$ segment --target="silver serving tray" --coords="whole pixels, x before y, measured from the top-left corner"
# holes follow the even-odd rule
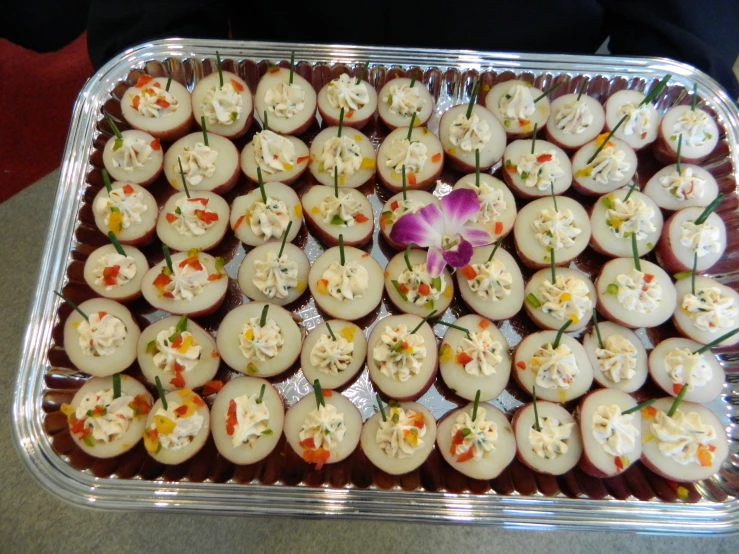
[[[661,96],[657,106],[661,112],[682,99],[695,82],[705,105],[713,111],[725,134],[721,141],[728,146],[722,154],[702,164],[715,172],[736,196],[735,168],[739,167],[739,113],[734,103],[714,80],[690,66],[665,59],[504,53],[248,42],[171,39],[139,45],[113,59],[87,82],[75,105],[49,231],[24,340],[12,410],[12,424],[16,446],[30,471],[51,493],[74,504],[107,509],[188,511],[213,513],[385,519],[395,521],[437,521],[478,523],[517,528],[555,528],[685,534],[739,532],[739,521],[739,356],[735,351],[721,356],[728,376],[723,396],[710,406],[726,426],[731,445],[730,457],[708,486],[696,485],[701,498],[697,503],[607,499],[509,495],[415,491],[323,487],[203,482],[104,478],[74,468],[53,450],[43,424],[42,395],[46,389],[47,353],[57,319],[55,291],[63,286],[74,243],[74,236],[102,106],[111,98],[111,91],[135,69],[161,68],[184,72],[187,86],[201,78],[204,60],[213,60],[218,50],[224,60],[282,61],[294,50],[296,59],[313,65],[356,64],[370,60],[373,84],[389,68],[433,70],[425,82],[438,93],[438,107],[429,127],[434,129],[443,110],[468,98],[471,81],[481,72],[524,74],[548,82],[562,74],[600,76],[610,83],[621,78],[624,88],[645,89],[668,72],[673,75],[669,92]],[[730,231],[730,246],[721,267],[729,269],[717,277],[736,288],[739,281],[739,251],[731,247],[737,243],[739,215],[735,204],[722,215]],[[371,385],[365,375],[344,393],[356,403],[366,418],[371,414]],[[291,405],[309,390],[300,372],[277,386]],[[433,390],[421,400],[439,416],[455,406]],[[311,301],[300,312],[308,329],[316,325],[319,317]],[[507,411],[521,403],[506,393],[495,404]],[[502,329],[512,347],[520,338],[513,329]]]

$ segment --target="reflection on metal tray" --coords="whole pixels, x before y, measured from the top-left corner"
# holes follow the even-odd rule
[[[702,164],[716,176],[721,190],[733,196],[720,213],[731,231],[727,253],[719,267],[720,279],[737,287],[739,250],[730,246],[739,240],[734,168],[739,167],[739,151],[730,147],[739,141],[739,120],[736,107],[715,82],[691,67],[667,60],[652,59],[459,52],[387,48],[200,41],[172,39],[139,46],[114,59],[88,82],[75,105],[51,226],[22,352],[13,411],[13,427],[17,445],[31,472],[53,493],[77,504],[118,509],[168,509],[236,514],[339,515],[343,517],[430,521],[461,521],[519,527],[551,525],[571,529],[615,529],[676,533],[730,533],[739,529],[739,457],[736,426],[739,401],[739,356],[734,352],[723,355],[728,376],[723,397],[710,406],[727,427],[733,450],[719,475],[690,489],[689,503],[660,501],[677,495],[670,483],[662,479],[650,494],[641,494],[624,478],[625,486],[587,486],[589,478],[572,476],[552,485],[544,480],[528,485],[529,472],[515,462],[505,476],[481,490],[431,479],[433,486],[399,481],[359,484],[348,479],[319,481],[290,486],[247,471],[217,478],[219,460],[202,476],[140,475],[125,480],[66,459],[53,449],[46,412],[54,379],[74,381],[76,376],[48,369],[58,321],[53,292],[69,280],[68,270],[77,260],[75,250],[86,242],[77,216],[86,203],[87,181],[96,178],[91,162],[102,105],[115,107],[115,96],[133,69],[179,77],[188,87],[213,70],[216,51],[255,88],[260,68],[289,59],[292,49],[300,63],[297,69],[318,88],[344,67],[355,72],[364,60],[370,60],[369,81],[378,86],[389,76],[415,67],[424,70],[424,81],[439,102],[429,125],[435,131],[442,111],[468,99],[472,82],[480,75],[486,85],[518,75],[542,88],[572,77],[560,92],[575,90],[585,75],[591,78],[588,94],[601,99],[622,88],[645,89],[669,72],[674,75],[670,86],[660,97],[656,107],[661,113],[676,102],[683,102],[694,81],[698,85],[704,106],[713,112],[724,133],[718,155]],[[365,418],[372,414],[372,387],[366,372],[344,394],[356,403]],[[309,385],[299,371],[276,385],[290,406],[308,392]],[[438,417],[457,406],[448,395],[434,387],[421,400]],[[500,327],[512,347],[529,329],[515,318]],[[312,299],[296,309],[309,330],[321,320]],[[522,403],[507,391],[494,403],[508,413]],[[299,240],[312,260],[323,250],[319,243],[309,235]],[[446,172],[434,193],[445,194],[459,174]],[[239,245],[226,268],[232,277],[245,253]],[[375,236],[371,254],[384,262],[388,257]],[[385,193],[370,196],[376,214],[381,208]],[[640,337],[647,345],[655,338],[641,330]],[[451,309],[443,319],[451,322],[456,316]],[[232,295],[235,303],[242,301],[238,290]],[[162,313],[147,313],[146,318],[157,319]],[[589,272],[586,259],[578,267]],[[384,302],[379,316],[388,312]],[[641,475],[632,475],[637,486]],[[587,490],[592,498],[582,498]]]

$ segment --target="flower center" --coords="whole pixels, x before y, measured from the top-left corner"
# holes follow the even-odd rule
[[[446,251],[455,249],[459,245],[461,241],[459,235],[452,236],[448,236],[444,235],[442,238],[441,243],[442,249]]]

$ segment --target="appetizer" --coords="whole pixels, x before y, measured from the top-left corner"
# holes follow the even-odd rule
[[[407,247],[405,251],[397,254],[388,262],[384,274],[384,284],[389,300],[402,312],[424,317],[434,310],[440,314],[447,310],[452,300],[454,292],[453,280],[449,271],[446,267],[439,276],[433,278],[429,275],[426,262],[427,252],[424,250]]]
[[[246,82],[235,74],[228,71],[223,71],[219,59],[216,72],[199,79],[192,92],[193,117],[199,125],[204,117],[209,131],[227,138],[235,139],[243,135],[248,131],[252,124],[254,111],[252,94]]]
[[[341,125],[337,127],[329,127],[324,129],[314,138],[310,148],[310,162],[309,169],[311,174],[320,184],[333,187],[336,176],[338,177],[338,185],[342,188],[357,188],[368,182],[375,175],[375,151],[371,141],[366,135],[355,129],[343,129]]]
[[[616,190],[628,184],[635,175],[637,167],[637,159],[634,150],[626,143],[609,135],[603,134],[581,147],[572,157],[573,188],[582,194],[589,196],[599,196]]]
[[[288,135],[300,135],[314,123],[317,105],[317,99],[315,91],[310,83],[295,72],[293,66],[289,69],[274,66],[269,68],[259,81],[255,94],[255,105],[257,113],[262,118],[266,112],[269,123],[269,128],[278,133]]]
[[[677,299],[672,320],[678,331],[684,336],[703,344],[708,344],[739,325],[739,292],[730,287],[710,278],[695,275],[694,282],[691,277],[682,277],[676,281],[675,286]],[[731,346],[739,343],[739,334],[721,341],[720,346]]]
[[[718,186],[715,179],[709,172],[697,165],[682,164],[678,167],[675,163],[661,169],[654,174],[645,185],[643,192],[652,198],[657,205],[664,210],[675,211],[689,207],[706,207],[718,196]]]
[[[403,127],[409,127],[412,116],[415,114],[415,124],[419,126],[425,126],[430,118],[434,110],[434,100],[425,85],[414,78],[403,78],[399,77],[386,82],[379,92],[378,114],[381,121],[391,130]]]
[[[164,172],[168,183],[178,191],[184,191],[180,169],[181,164],[187,186],[190,191],[208,191],[218,194],[224,194],[231,190],[238,181],[239,174],[239,152],[231,141],[217,134],[204,132],[206,133],[192,133],[181,138],[169,147],[164,156]]]
[[[589,333],[583,335],[582,342],[593,368],[594,379],[601,387],[617,389],[627,393],[635,392],[645,384],[648,373],[647,352],[642,342],[632,330],[608,321],[598,323],[594,320],[594,324]]]
[[[719,130],[714,118],[705,111],[690,105],[680,105],[671,108],[665,113],[660,126],[658,136],[653,148],[654,155],[659,160],[665,163],[674,163],[677,158],[679,143],[682,162],[690,164],[699,163],[709,157],[717,145],[719,137]]]
[[[95,197],[92,204],[95,223],[99,230],[104,234],[112,232],[121,244],[137,246],[148,244],[152,239],[154,235],[158,213],[158,207],[152,194],[137,184],[117,181],[108,186],[102,188]]]
[[[278,182],[289,185],[301,177],[307,168],[310,160],[309,150],[306,144],[297,137],[280,135],[268,129],[264,130],[255,134],[251,142],[246,145],[241,154],[240,161],[242,171],[253,183],[258,181],[258,168],[261,172],[264,182]]]
[[[572,182],[572,168],[567,154],[560,148],[552,143],[542,140],[515,140],[506,146],[503,158],[503,178],[517,196],[524,199],[537,198],[564,193],[570,186]]]
[[[361,130],[373,116],[378,106],[377,93],[372,85],[360,77],[354,78],[344,73],[327,83],[319,92],[317,99],[318,110],[325,125],[331,126],[339,124],[341,110],[344,109],[343,125]]]
[[[611,95],[606,102],[605,109],[606,129],[610,131],[616,128],[613,136],[623,141],[633,149],[637,151],[654,142],[657,137],[659,125],[659,115],[653,105],[642,92],[634,90],[621,90]],[[619,121],[625,117],[625,121],[619,125]]]
[[[390,236],[393,226],[403,215],[415,213],[424,207],[433,203],[440,207],[440,201],[437,197],[427,191],[407,190],[396,194],[389,199],[383,207],[379,217],[380,230],[384,238],[391,247],[396,250],[402,250],[404,246],[392,240]]]
[[[290,225],[287,242],[292,242],[297,235],[302,225],[302,217],[303,213],[299,198],[293,189],[282,183],[276,182],[263,183],[257,188],[244,195],[236,197],[231,206],[230,223],[236,237],[242,242],[250,246],[257,246],[267,242],[280,240]]]
[[[141,75],[134,86],[130,87],[123,95],[120,103],[122,115],[131,127],[149,134],[158,139],[168,141],[174,140],[186,134],[193,122],[191,98],[189,91],[181,84],[171,78],[155,77],[148,75]]]
[[[301,353],[301,369],[308,382],[314,382],[317,378],[325,385],[332,389],[340,389],[352,380],[364,367],[367,354],[367,341],[360,327],[353,323],[334,319],[322,323],[315,327],[306,338]]]
[[[601,133],[606,121],[605,111],[599,101],[590,96],[582,95],[582,91],[578,94],[564,94],[551,102],[551,115],[546,124],[545,129],[546,140],[565,150],[575,150],[594,139]]]
[[[372,207],[365,194],[355,189],[340,190],[337,183],[337,187],[329,187],[321,185],[315,185],[303,194],[301,199],[303,211],[306,223],[321,242],[328,246],[337,246],[339,234],[343,235],[344,245],[361,247],[371,240],[374,229],[374,217]]]
[[[92,252],[85,262],[83,273],[86,282],[96,295],[122,302],[133,300],[141,296],[141,284],[144,275],[149,268],[148,261],[142,252],[135,247],[110,244],[101,247]]]
[[[727,234],[726,227],[721,217],[712,211],[716,204],[721,201],[719,196],[708,208],[695,207],[685,208],[676,212],[669,217],[662,230],[661,237],[656,249],[657,259],[661,267],[671,273],[690,271],[694,265],[697,272],[704,272],[709,269],[721,259],[727,247]],[[709,212],[706,218],[705,212]]]
[[[451,165],[461,171],[468,172],[474,170],[476,157],[479,156],[479,165],[482,170],[489,169],[501,159],[505,146],[505,132],[502,126],[490,111],[481,105],[475,103],[475,91],[469,104],[462,104],[452,107],[443,114],[439,124],[439,135],[446,157]]]
[[[669,395],[677,396],[685,384],[688,388],[683,397],[685,401],[701,403],[705,404],[713,401],[721,394],[725,379],[725,373],[723,367],[714,354],[702,347],[701,343],[688,339],[675,337],[661,341],[651,352],[649,356],[649,375],[656,384]]]
[[[527,82],[519,80],[513,80],[496,84],[490,90],[485,99],[485,104],[502,125],[509,139],[525,138],[533,134],[535,124],[540,129],[544,127],[550,117],[551,109],[550,102],[547,96],[548,92],[544,93]]]
[[[461,188],[469,189],[476,192],[480,205],[480,210],[468,221],[467,226],[487,231],[491,237],[491,243],[509,234],[513,227],[517,214],[515,198],[505,183],[489,174],[481,174],[477,173],[463,177],[455,183],[453,190]]]
[[[138,184],[145,187],[154,182],[162,172],[163,162],[163,154],[159,139],[145,132],[136,130],[128,130],[120,132],[114,127],[115,134],[107,142],[103,150],[103,162],[105,168],[114,180]]]
[[[194,248],[205,251],[212,249],[220,243],[226,232],[229,222],[229,206],[223,198],[215,193],[204,191],[197,192],[180,192],[173,195],[166,201],[159,215],[156,229],[157,235],[161,242],[174,250],[185,251]]]
[[[543,329],[558,329],[568,320],[572,322],[568,330],[575,331],[585,327],[589,322],[596,303],[596,292],[593,283],[584,275],[577,270],[552,266],[550,269],[543,269],[535,273],[529,280],[524,290],[525,301],[524,306],[527,314],[535,325]]]
[[[380,146],[377,153],[377,175],[382,184],[392,192],[396,193],[402,190],[402,175],[405,171],[408,190],[422,190],[430,188],[440,176],[444,163],[442,144],[436,136],[427,127],[397,128],[396,129],[387,135]]]

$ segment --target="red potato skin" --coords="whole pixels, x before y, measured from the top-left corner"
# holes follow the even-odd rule
[[[328,247],[338,246],[338,239],[334,237],[322,229],[316,222],[309,210],[304,210],[303,215],[306,223],[312,232],[320,242]],[[366,236],[359,240],[355,241],[344,241],[345,246],[361,247],[371,240],[374,232],[374,220],[372,226],[372,227]]]
[[[532,195],[524,188],[519,187],[512,177],[512,173],[505,168],[505,163],[506,161],[504,157],[503,160],[502,175],[504,181],[509,187],[516,197],[526,200],[540,198],[541,196]],[[475,171],[475,167],[471,167],[471,171]]]
[[[238,164],[232,176],[226,181],[221,185],[211,190],[214,194],[223,195],[229,192],[237,184],[239,177],[241,173],[240,164]]]
[[[417,182],[412,185],[406,181],[406,190],[426,190],[433,186],[442,173],[444,165],[444,156],[437,171],[426,180]],[[385,187],[390,191],[394,193],[402,192],[402,183],[398,179],[398,184],[392,183],[385,180],[382,172],[378,170],[375,175]]]
[[[609,250],[598,242],[595,236],[596,234],[591,232],[591,238],[590,236],[589,246],[594,250],[599,253],[608,257],[618,257],[613,255]],[[593,204],[588,211],[588,216],[592,221],[593,212],[595,208],[595,204]]]
[[[350,127],[359,130],[366,126],[366,125],[374,115],[374,111],[365,118],[354,120],[345,117],[342,124],[346,127]],[[318,111],[320,114],[323,121],[323,126],[338,126],[340,120],[328,114],[321,109],[320,103],[318,103]],[[416,122],[416,126],[420,126],[421,123]]]
[[[153,239],[156,235],[156,219],[155,224],[152,229],[147,232],[141,236],[136,238],[127,240],[123,240],[119,239],[119,243],[131,246],[143,246],[147,245],[152,242]]]
[[[234,134],[227,135],[219,133],[225,138],[233,140],[243,136],[248,132],[252,125],[254,120],[253,112],[247,116],[243,129],[238,132]],[[200,122],[195,121],[199,129],[200,127]]]
[[[445,150],[444,153],[444,158],[449,164],[452,168],[465,173],[473,173],[476,171],[476,167],[465,162],[456,156],[451,154]],[[480,168],[481,171],[485,171],[491,168],[495,164],[490,164],[488,165],[481,165]]]
[[[606,473],[599,469],[592,463],[585,447],[585,442],[583,438],[583,446],[581,458],[577,465],[584,473],[596,478],[606,478],[613,477],[622,473],[628,469],[633,463],[619,471],[610,474]],[[581,417],[583,404],[594,392],[598,392],[599,388],[583,396],[579,402],[577,408],[573,411],[573,415],[581,431],[584,429],[582,423]],[[617,471],[618,469],[614,463],[614,467]]]
[[[676,216],[675,215],[680,212],[674,212],[667,220],[663,226],[660,238],[656,246],[655,251],[659,265],[668,273],[674,273],[688,271],[693,269],[680,262],[675,253],[669,239],[670,229]]]
[[[286,179],[282,179],[278,181],[286,185],[292,185],[296,181],[301,178],[308,168],[310,162],[306,161],[302,170],[294,176]],[[252,180],[249,176],[244,173],[245,177],[252,183],[257,183],[257,180]],[[232,187],[235,185],[238,180],[238,175],[240,171],[240,166],[237,172],[236,178]]]
[[[676,162],[677,156],[676,151],[672,149],[664,135],[660,126],[657,137],[652,147],[653,154],[657,160],[665,164],[672,164]],[[692,164],[698,164],[712,154],[710,152],[706,157],[695,158],[687,157],[681,153],[681,163]]]
[[[385,119],[383,118],[382,114],[378,108],[377,112],[379,121],[388,129],[392,131],[399,128]],[[422,120],[420,119],[416,119],[414,126],[418,127],[422,126],[426,126],[430,118],[430,114],[429,117]],[[378,104],[379,102],[379,94],[378,92]],[[446,153],[445,151],[445,155],[449,155]]]
[[[519,377],[519,372],[524,371],[531,371],[527,369],[522,370],[516,366],[516,357],[520,344],[520,342],[513,350],[511,354],[512,365],[511,370],[511,375],[522,392],[528,395],[530,395],[527,390],[523,385]]]
[[[564,144],[559,141],[550,133],[548,125],[544,129],[545,140],[568,152],[574,153],[578,149],[583,145],[573,147]]]
[[[592,191],[592,190],[584,186],[580,183],[575,175],[575,172],[573,168],[573,173],[572,188],[579,193],[586,196],[595,197],[599,197],[603,195],[603,193],[599,192]]]
[[[308,130],[315,122],[315,110],[312,115],[306,122],[289,133],[289,134],[294,136],[302,134]]]
[[[135,183],[142,187],[146,188],[155,182],[161,175],[163,171],[163,163],[154,174],[151,178],[143,182],[137,183]],[[127,243],[130,244],[132,243]]]
[[[516,430],[520,415],[524,408],[528,406],[528,404],[523,404],[525,405],[520,406],[514,414],[511,422],[511,426],[513,430],[514,436],[516,436]],[[529,464],[525,458],[521,453],[521,449],[518,443],[516,443],[516,458],[525,466],[531,470],[538,473],[538,470],[533,467]]]
[[[518,257],[523,265],[529,268],[538,270],[550,267],[551,264],[543,261],[541,262],[536,261],[529,258],[522,253],[518,245],[515,234],[513,234],[514,238],[514,246]],[[555,259],[555,265],[558,267],[568,267],[571,260],[560,261]]]
[[[694,340],[681,324],[677,317],[673,315],[671,320],[677,331],[681,336],[687,339]],[[673,394],[669,391],[665,391],[669,394]],[[680,309],[680,304],[678,304],[678,309]]]
[[[419,392],[411,396],[392,398],[399,402],[412,402],[417,400],[427,392],[436,379],[438,372],[439,364],[438,355],[436,355],[435,365],[427,383],[423,386]],[[373,382],[377,391],[380,395],[380,396],[386,400],[391,399]],[[370,351],[370,346],[368,343],[368,354]]]
[[[161,141],[172,142],[188,134],[192,128],[194,123],[194,119],[192,113],[187,121],[176,127],[162,132],[157,132],[145,129],[135,125],[134,123],[127,120],[132,129],[135,129],[149,134],[155,138],[159,138]]]
[[[608,320],[612,322],[620,325],[627,328],[631,329],[635,329],[639,328],[639,327],[619,319],[614,316],[608,309],[605,303],[600,301],[599,297],[598,306],[598,311]],[[599,290],[599,286],[600,274],[593,283],[597,291]]]

